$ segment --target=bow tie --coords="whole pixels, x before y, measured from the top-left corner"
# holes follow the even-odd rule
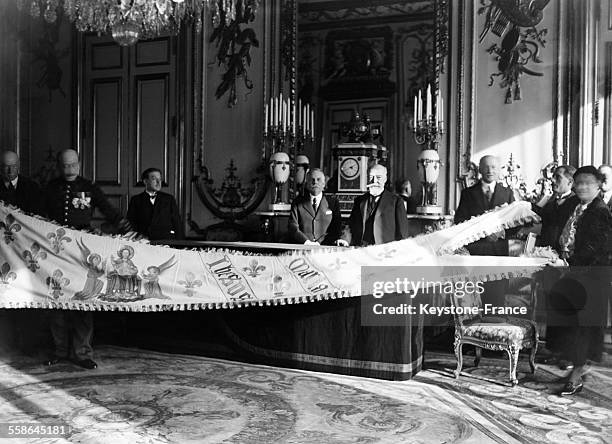
[[[147,193],[149,197],[150,200],[151,198],[151,200],[156,198],[157,194],[158,193],[153,194],[149,194]]]

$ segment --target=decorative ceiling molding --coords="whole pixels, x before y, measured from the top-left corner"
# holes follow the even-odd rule
[[[396,1],[366,1],[357,0],[353,1],[335,1],[300,4],[299,11],[299,24],[300,30],[322,29],[329,27],[338,27],[339,23],[343,26],[361,24],[365,22],[374,22],[378,24],[421,20],[432,17],[434,12],[433,1],[400,2]]]

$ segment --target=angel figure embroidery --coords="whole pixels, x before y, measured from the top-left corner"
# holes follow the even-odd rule
[[[134,249],[130,246],[124,245],[117,251],[118,257],[116,260],[111,254],[111,263],[112,269],[107,275],[108,283],[105,295],[100,298],[104,300],[116,302],[129,302],[141,299],[140,295],[141,285],[141,280],[138,274],[138,269],[131,260],[134,256]]]
[[[87,270],[87,278],[82,290],[76,293],[73,298],[77,300],[87,300],[97,297],[102,291],[104,283],[100,278],[105,273],[106,261],[102,261],[101,255],[94,253],[92,254],[81,238],[80,244],[78,240],[76,242],[81,252],[82,259],[81,263]]]
[[[164,295],[159,284],[159,276],[166,270],[172,267],[176,264],[174,255],[169,260],[158,266],[151,266],[147,267],[147,271],[142,273],[142,277],[145,281],[144,286],[144,297],[146,298],[169,299],[169,297]]]

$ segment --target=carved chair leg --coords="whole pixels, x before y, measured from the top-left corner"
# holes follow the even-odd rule
[[[536,366],[535,359],[538,347],[538,344],[536,340],[535,342],[531,349],[529,358],[529,362],[532,373],[533,374],[535,374],[536,370]]]
[[[457,367],[454,373],[455,377],[455,378],[459,378],[462,368],[462,360],[463,362],[462,349],[463,344],[460,340],[456,339],[455,340],[454,349],[456,358],[457,360]]]
[[[516,374],[518,363],[520,348],[515,345],[510,345],[507,350],[509,357],[510,365],[509,363],[510,381],[513,387],[518,384],[518,380]]]
[[[475,346],[475,351],[474,366],[478,366],[481,360],[482,356],[482,348],[477,346]]]

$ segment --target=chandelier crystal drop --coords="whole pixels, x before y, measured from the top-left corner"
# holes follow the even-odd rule
[[[201,33],[204,9],[209,9],[214,27],[218,27],[221,23],[228,24],[236,18],[237,8],[256,7],[260,0],[17,0],[18,6],[23,10],[29,11],[34,18],[41,17],[51,24],[57,20],[57,15],[63,10],[64,15],[73,23],[79,32],[95,32],[99,34],[111,34],[118,43],[125,46],[133,44],[140,39],[152,38],[166,33],[177,34],[183,22],[193,23],[196,31]]]

